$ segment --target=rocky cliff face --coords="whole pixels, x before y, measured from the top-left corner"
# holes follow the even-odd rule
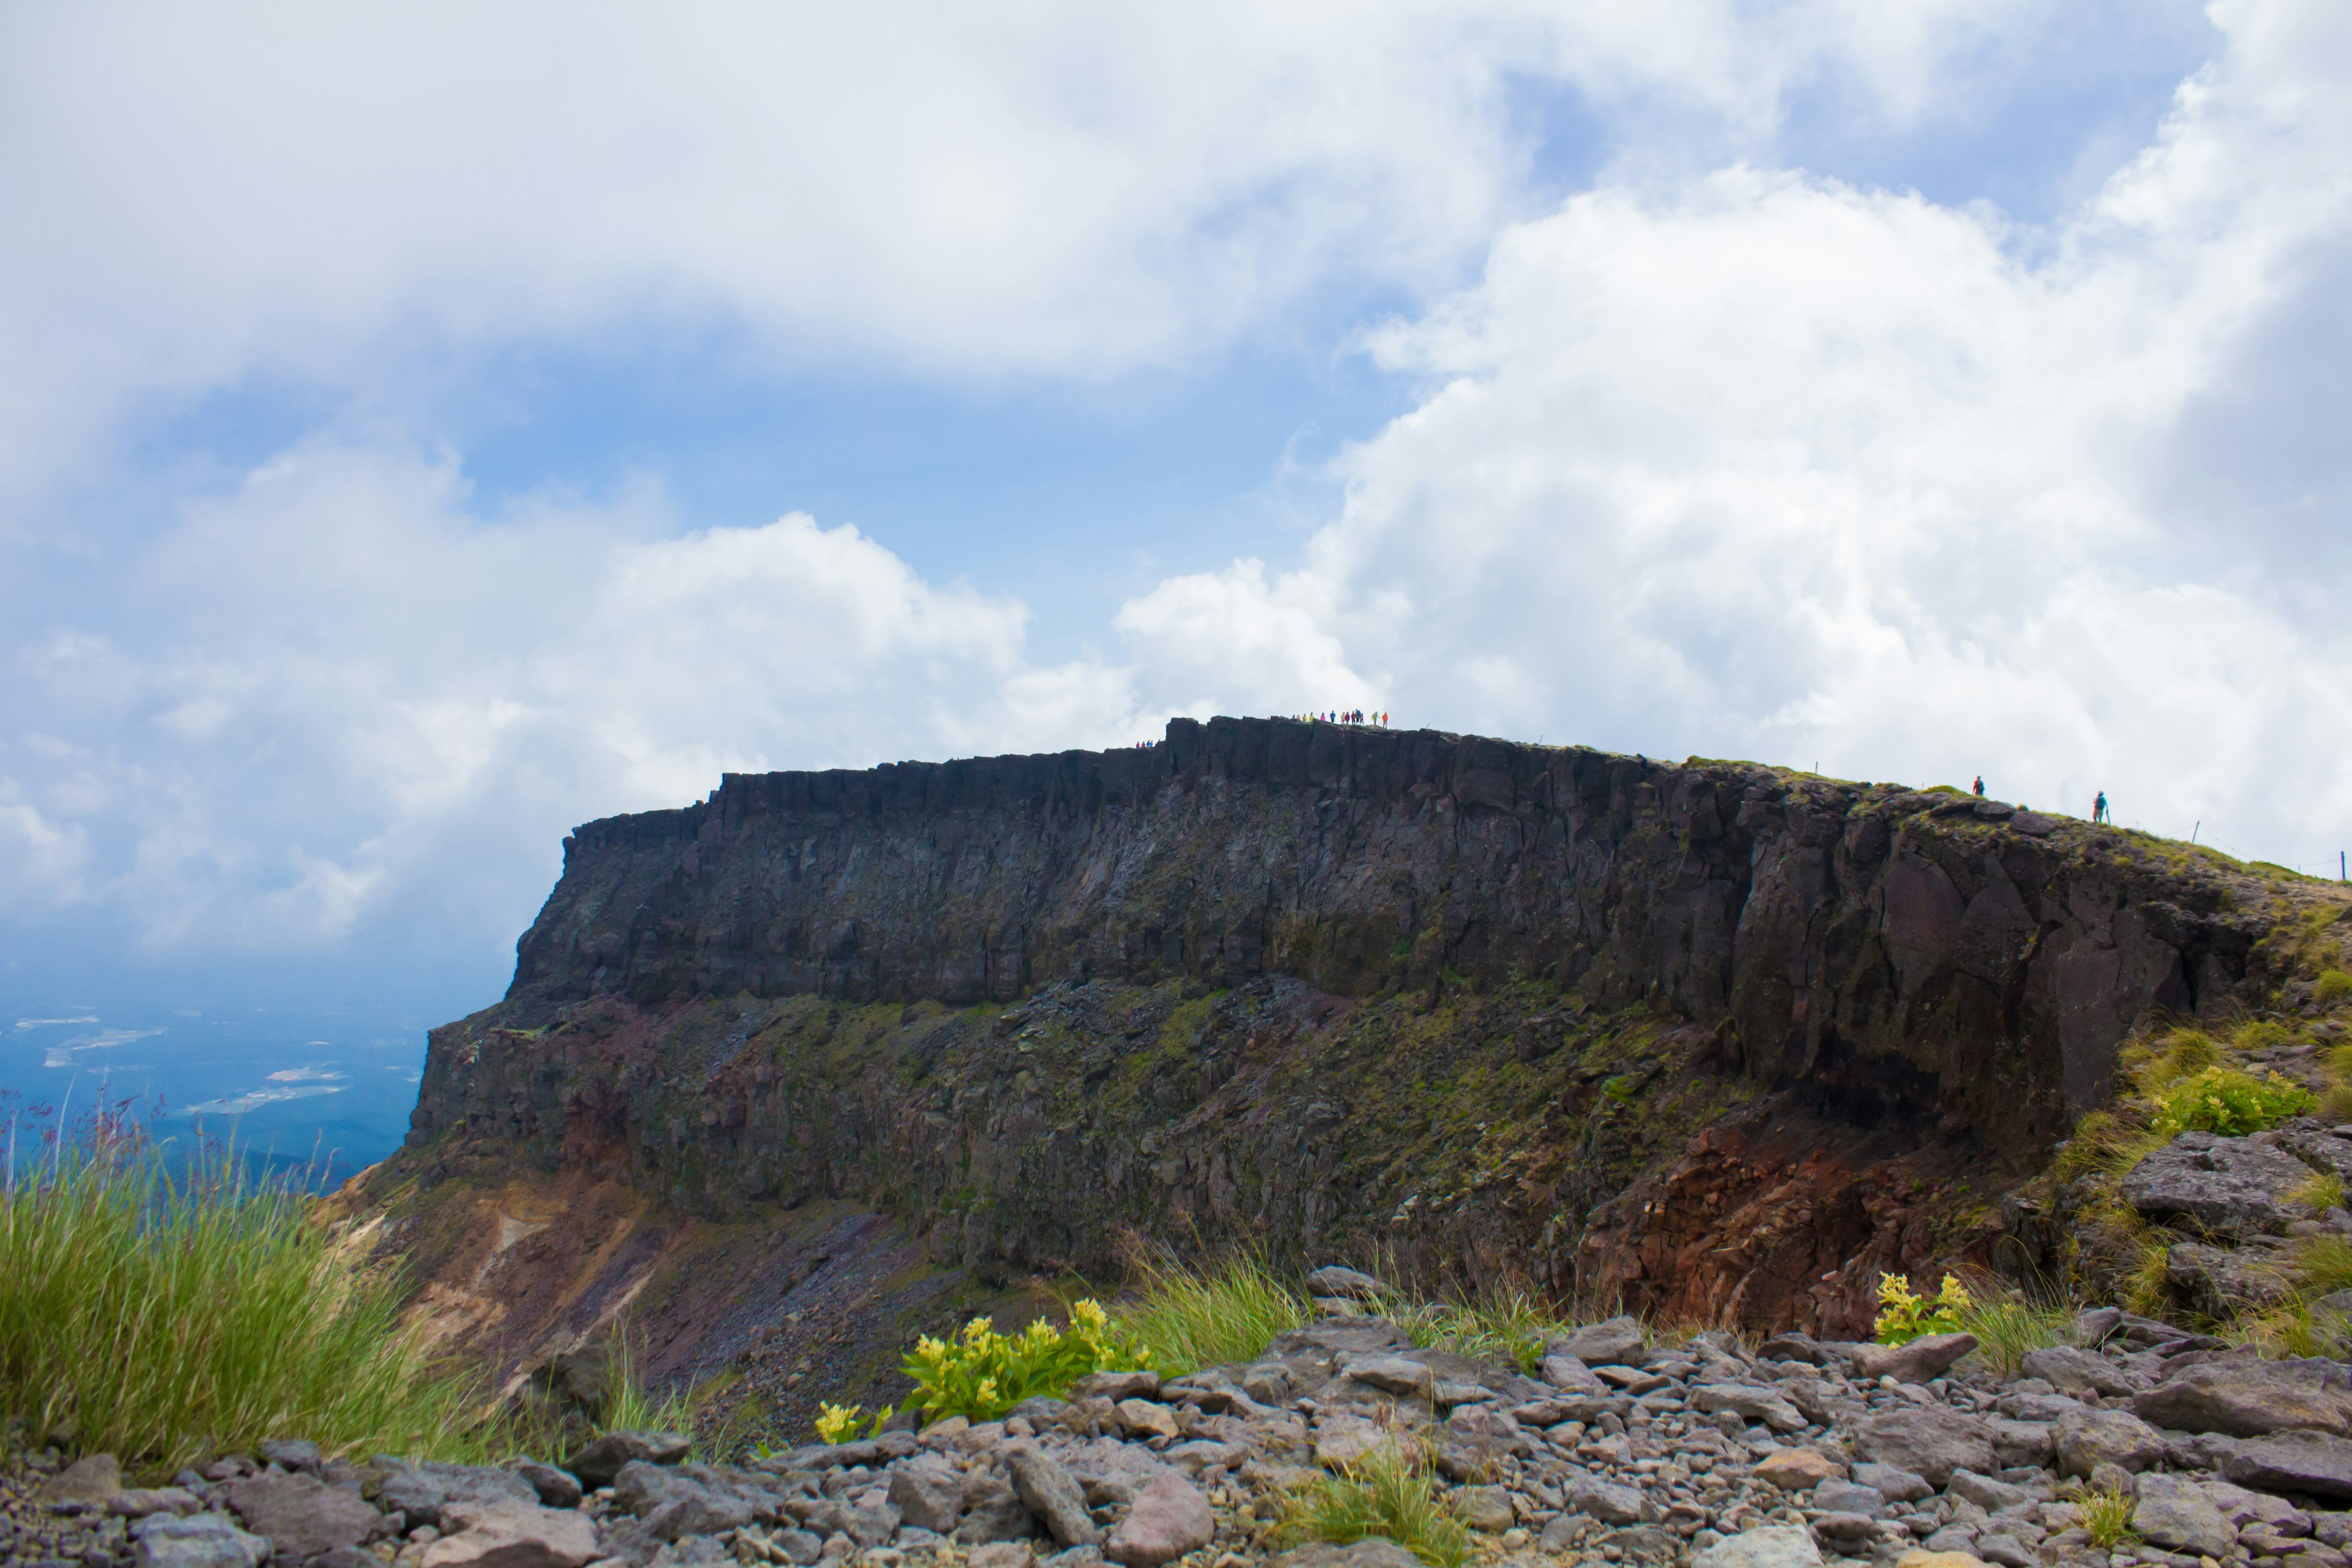
[[[590,1169],[702,1215],[845,1196],[887,1209],[946,1264],[1106,1267],[1121,1229],[1190,1242],[1250,1237],[1280,1249],[1378,1251],[1424,1269],[1513,1276],[1660,1310],[1841,1331],[1853,1328],[1877,1267],[1922,1267],[1989,1240],[2002,1183],[2029,1173],[2108,1086],[2119,1041],[2158,1014],[2220,1011],[2267,994],[2264,935],[2307,891],[2210,853],[1964,796],[1696,759],[1681,763],[1439,734],[1223,719],[1174,722],[1157,748],[728,778],[707,803],[581,826],[501,1005],[435,1032],[404,1167],[425,1174]]]

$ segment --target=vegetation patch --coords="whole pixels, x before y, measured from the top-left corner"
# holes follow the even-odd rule
[[[1371,1538],[1387,1539],[1405,1548],[1433,1568],[1458,1568],[1470,1554],[1470,1531],[1443,1497],[1418,1441],[1402,1436],[1376,1447],[1336,1474],[1319,1476],[1286,1496],[1276,1534],[1288,1545],[1320,1541],[1343,1545]]]

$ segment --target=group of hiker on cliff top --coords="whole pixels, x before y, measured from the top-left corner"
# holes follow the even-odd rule
[[[1312,712],[1295,716],[1299,721],[1349,724],[1368,724],[1385,727],[1389,724],[1389,715],[1385,711],[1370,713],[1359,710]]]
[[[2102,790],[2097,795],[2094,804],[2094,814],[2092,819],[2094,823],[2112,823],[2112,816],[2106,797]],[[1980,798],[1986,796],[1987,791],[1983,777],[1979,774],[1973,780],[1972,794]],[[2020,810],[2027,809],[2021,805]]]

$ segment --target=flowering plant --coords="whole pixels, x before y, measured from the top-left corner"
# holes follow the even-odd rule
[[[1974,1304],[1964,1286],[1949,1273],[1944,1276],[1937,1297],[1922,1298],[1914,1293],[1906,1279],[1894,1274],[1882,1274],[1876,1293],[1881,1306],[1874,1329],[1881,1344],[1903,1345],[1927,1335],[1958,1331],[1958,1314]]]
[[[1150,1366],[1150,1353],[1135,1337],[1115,1327],[1097,1302],[1083,1299],[1073,1305],[1066,1331],[1041,1319],[1010,1337],[996,1331],[990,1317],[974,1318],[950,1340],[924,1336],[902,1366],[918,1386],[911,1401],[923,1406],[932,1420],[960,1413],[977,1422],[997,1418],[1023,1401],[1040,1394],[1059,1394],[1080,1376],[1101,1370],[1139,1370]]]

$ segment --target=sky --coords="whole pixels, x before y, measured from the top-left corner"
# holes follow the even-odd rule
[[[2082,815],[2103,789],[2124,823],[2331,875],[2351,837],[2352,13],[2337,0],[1789,0],[1227,5],[89,5],[23,0],[0,26],[0,1007],[169,1058],[203,1016],[354,1009],[353,1039],[405,1038],[495,999],[577,822],[702,798],[724,773],[1133,743],[1177,715],[1387,710],[1397,724],[1988,788],[1998,797]],[[317,1085],[307,1024],[288,1026],[270,1082]]]

